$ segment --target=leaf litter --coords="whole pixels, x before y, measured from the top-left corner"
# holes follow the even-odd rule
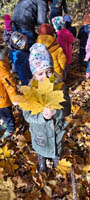
[[[68,125],[66,132],[63,139],[63,147],[62,158],[56,170],[52,169],[52,165],[47,165],[50,166],[47,173],[38,173],[37,167],[38,163],[37,155],[32,148],[30,134],[28,130],[28,124],[24,120],[21,112],[19,108],[13,108],[13,112],[16,119],[16,136],[15,140],[9,141],[3,141],[2,146],[0,146],[0,200],[37,200],[41,199],[46,200],[73,200],[73,188],[71,174],[70,170],[72,165],[74,169],[74,173],[77,189],[77,200],[90,200],[90,79],[86,80],[85,77],[85,65],[81,73],[80,68],[77,62],[78,46],[78,40],[76,39],[73,49],[73,61],[70,67],[68,75],[67,85],[69,89],[71,101],[71,112],[70,116],[66,118]],[[23,125],[25,125],[25,129],[23,133],[22,129]],[[81,19],[81,13],[77,13],[80,19]],[[74,21],[78,29],[79,24]],[[2,32],[3,34],[3,24],[1,24]],[[1,36],[0,41],[3,41]]]

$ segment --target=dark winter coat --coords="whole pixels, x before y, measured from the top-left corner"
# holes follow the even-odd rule
[[[62,16],[62,7],[63,9],[65,14],[68,13],[67,7],[66,0],[53,0],[53,1],[50,7],[50,21],[52,24],[51,20],[53,20],[51,19],[57,16]],[[58,8],[57,6],[58,4]]]
[[[55,158],[55,155],[61,156],[62,148],[62,139],[65,132],[65,127],[66,129],[67,124],[65,121],[64,117],[70,114],[71,109],[70,108],[70,101],[68,93],[66,88],[64,87],[63,86],[64,93],[64,97],[66,100],[67,101],[62,104],[64,108],[65,109],[57,110],[56,109],[56,113],[51,120],[47,120],[43,117],[42,113],[38,113],[37,115],[31,115],[31,112],[29,111],[25,111],[23,112],[25,120],[29,123],[29,129],[31,133],[32,142],[32,146],[35,151],[39,154],[45,157],[51,158]]]
[[[84,25],[80,28],[78,36],[78,38],[80,41],[80,45],[79,58],[79,64],[83,64],[82,63],[85,57],[86,52],[85,49],[88,37],[88,36],[90,32],[90,24],[86,25]]]
[[[14,10],[14,15],[13,13],[12,21],[14,21],[16,26],[19,28],[22,28],[28,30],[33,30],[35,27],[35,25],[41,26],[40,25],[43,23],[47,22],[47,11],[48,5],[47,0],[19,0]]]

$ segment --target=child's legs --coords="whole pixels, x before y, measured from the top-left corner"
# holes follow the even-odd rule
[[[38,158],[39,168],[39,172],[46,171],[46,158],[42,156],[39,154],[38,153]]]
[[[14,116],[13,115],[12,111],[12,107],[8,107],[4,108],[0,108],[0,116],[3,120],[6,126],[8,132],[14,132],[15,128]]]
[[[86,53],[84,48],[80,48],[79,52],[78,61],[78,62],[81,66],[81,68],[85,57],[85,55]]]
[[[66,80],[68,71],[68,64],[67,64],[63,73],[63,79]]]

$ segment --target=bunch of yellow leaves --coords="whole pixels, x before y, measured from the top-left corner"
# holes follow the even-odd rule
[[[32,114],[36,114],[42,112],[45,107],[46,107],[50,109],[59,109],[63,108],[60,104],[60,103],[65,101],[63,96],[63,91],[58,89],[60,88],[60,86],[58,87],[55,86],[54,83],[50,82],[51,81],[47,78],[44,79],[44,80],[40,82],[34,81],[32,82],[32,86],[22,86],[20,90],[23,94],[24,95],[17,95],[17,98],[16,96],[15,101],[17,101],[19,106],[24,110],[28,111],[32,111]]]

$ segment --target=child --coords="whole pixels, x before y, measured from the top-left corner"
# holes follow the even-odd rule
[[[50,158],[53,160],[54,166],[55,168],[58,164],[58,162],[61,156],[62,146],[61,141],[62,143],[62,138],[65,132],[66,123],[64,119],[66,115],[70,114],[70,101],[69,97],[67,93],[66,92],[64,97],[66,101],[64,105],[63,103],[64,109],[58,110],[51,110],[48,108],[44,108],[43,112],[36,115],[31,115],[31,111],[23,111],[25,119],[29,124],[29,128],[31,133],[32,142],[32,146],[38,155],[39,165],[39,172],[46,171],[46,158]],[[33,75],[33,79],[38,81],[42,81],[43,79],[47,77],[48,78],[52,75],[53,71],[53,63],[52,58],[45,45],[37,43],[31,46],[30,53],[29,61],[31,70]],[[68,111],[65,110],[68,109]]]
[[[53,0],[51,5],[50,8],[50,22],[52,25],[52,18],[56,17],[57,16],[62,16],[62,7],[63,9],[65,14],[69,13],[68,12],[66,0]]]
[[[7,14],[5,14],[4,17],[4,25],[5,23],[4,33],[3,38],[4,36],[4,41],[8,44],[9,44],[10,36],[11,38],[12,28],[12,22],[10,16]]]
[[[70,16],[69,15],[65,15],[64,18],[66,28],[72,33],[75,38],[76,36],[76,28],[71,25],[72,21]]]
[[[64,80],[66,80],[67,76],[68,69],[68,65],[71,64],[72,60],[72,45],[74,41],[74,37],[72,33],[65,27],[65,23],[62,17],[60,16],[53,18],[52,21],[54,27],[57,35],[57,39],[58,43],[63,50],[66,56],[66,67],[64,71]]]
[[[88,62],[87,63],[86,76],[86,78],[90,78],[90,32],[89,34],[86,46],[86,55],[84,61]]]
[[[21,85],[28,85],[29,81],[32,77],[32,74],[30,70],[29,63],[28,59],[29,59],[28,41],[26,35],[24,35],[20,33],[15,31],[15,33],[14,31],[11,35],[10,42],[10,47],[11,47],[9,51],[10,58],[12,62],[15,66],[16,70],[18,74],[19,80],[21,81]]]
[[[83,18],[83,24],[80,28],[78,35],[78,39],[80,40],[80,44],[79,53],[78,61],[81,67],[82,67],[83,62],[85,57],[86,51],[85,49],[88,37],[88,35],[90,32],[90,17],[88,12],[86,13],[85,14]]]
[[[53,27],[49,24],[42,24],[40,27],[39,31],[39,35],[37,39],[37,42],[43,44],[45,44],[52,56],[54,64],[54,70],[59,76],[62,81],[63,79],[63,72],[65,68],[66,62],[66,57],[64,53],[63,52],[62,47],[61,49],[57,42],[55,37],[54,36],[54,31]]]
[[[13,100],[14,102],[14,97],[17,93],[16,85],[15,84],[12,78],[12,74],[10,73],[10,69],[8,63],[8,49],[5,47],[1,45],[0,46],[0,117],[4,122],[6,126],[6,130],[4,134],[0,139],[5,138],[14,134],[15,130],[15,121],[13,116],[12,107],[12,102],[14,105]]]

